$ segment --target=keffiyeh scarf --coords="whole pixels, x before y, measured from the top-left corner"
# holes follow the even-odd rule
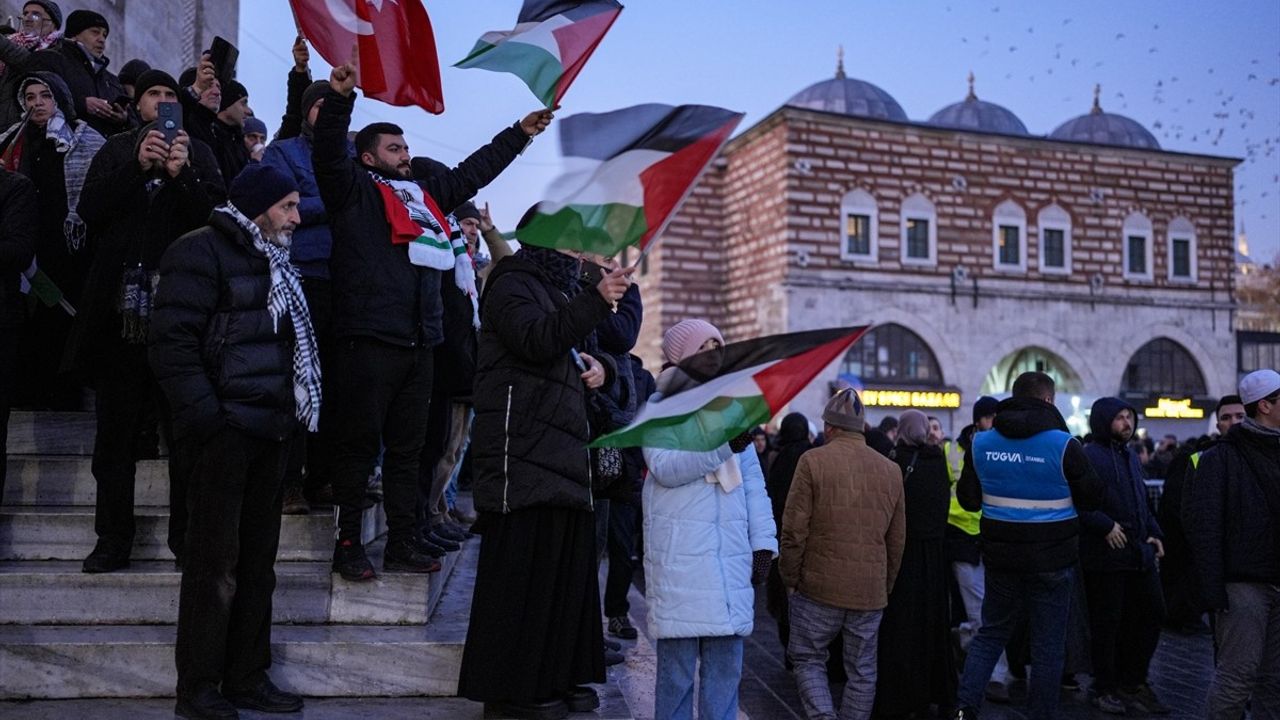
[[[9,41],[34,53],[48,48],[63,37],[61,30],[56,30],[43,36],[32,33],[19,32],[8,36]],[[7,65],[0,61],[0,72],[7,70]]]
[[[281,316],[287,313],[291,319],[295,336],[293,359],[293,384],[297,418],[305,424],[310,432],[317,432],[321,401],[321,373],[314,331],[306,301],[302,290],[299,271],[291,264],[289,249],[265,239],[257,225],[231,204],[227,202],[214,210],[231,218],[253,239],[254,247],[264,254],[269,261],[271,282],[268,298],[268,308],[275,324],[275,332],[279,332],[278,324]]]

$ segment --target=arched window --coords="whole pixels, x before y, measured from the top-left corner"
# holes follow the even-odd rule
[[[1026,214],[1021,206],[1009,199],[997,205],[993,212],[992,223],[993,247],[993,265],[996,270],[1019,272],[1026,272]]]
[[[1141,280],[1151,280],[1153,276],[1152,223],[1145,215],[1135,212],[1126,217],[1123,226],[1123,274],[1126,279]]]
[[[1039,238],[1039,265],[1041,273],[1050,274],[1070,274],[1072,262],[1071,257],[1072,223],[1070,214],[1059,205],[1054,204],[1041,209],[1037,217],[1037,223]]]
[[[1168,230],[1168,277],[1170,281],[1193,283],[1197,280],[1197,258],[1196,233],[1194,225],[1186,218],[1178,217],[1170,222]]]
[[[852,374],[867,384],[884,384],[935,386],[943,384],[943,377],[935,355],[928,345],[916,334],[904,326],[896,324],[878,325],[869,331],[846,353],[840,372]]]
[[[853,190],[843,197],[841,205],[842,240],[841,245],[841,257],[846,260],[861,261],[876,261],[877,255],[878,218],[876,199],[869,193],[862,190]]]
[[[1127,365],[1121,389],[1122,394],[1144,395],[1203,396],[1207,394],[1206,382],[1198,364],[1190,353],[1180,344],[1167,338],[1157,338],[1145,344],[1132,356]]]
[[[1079,393],[1083,388],[1083,384],[1078,374],[1057,354],[1042,347],[1028,346],[1011,353],[1000,360],[988,373],[983,383],[981,393],[988,395],[997,395],[1010,392],[1017,377],[1026,372],[1040,372],[1049,375],[1055,382],[1057,392],[1064,394]]]
[[[904,200],[901,207],[901,256],[903,264],[916,265],[936,265],[937,225],[936,212],[933,203],[921,194],[914,194]]]

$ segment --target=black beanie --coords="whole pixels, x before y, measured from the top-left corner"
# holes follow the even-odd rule
[[[110,27],[105,17],[99,13],[87,10],[75,10],[66,19],[66,25],[63,37],[72,38],[89,28],[100,27],[109,35]]]
[[[150,69],[143,72],[139,75],[135,84],[135,102],[142,97],[147,90],[156,86],[163,86],[173,90],[175,94],[180,92],[177,82],[167,73],[158,69]]]
[[[184,88],[193,86],[196,79],[196,68],[191,67],[184,70],[178,78],[179,85]]]
[[[238,81],[232,80],[224,84],[221,88],[221,102],[219,110],[226,110],[241,99],[248,97],[248,92],[246,87]]]
[[[301,114],[304,121],[305,121],[313,105],[329,91],[331,87],[329,81],[315,81],[305,89],[301,98]]]
[[[456,220],[461,221],[468,218],[479,220],[481,217],[480,213],[472,201],[466,201],[461,205],[454,209],[452,213]]]
[[[999,402],[996,398],[989,396],[981,396],[975,403],[973,407],[973,423],[978,423],[982,418],[996,415],[998,410]]]
[[[55,27],[56,28],[62,28],[63,16],[60,6],[52,0],[28,0],[22,4],[23,10],[27,5],[34,4],[41,6],[49,16]]]
[[[298,186],[291,174],[286,174],[271,165],[260,163],[249,163],[232,181],[228,194],[228,200],[245,216],[252,220],[260,216],[290,193],[298,191]]]
[[[122,84],[129,85],[136,85],[139,78],[143,73],[151,69],[149,65],[144,61],[140,59],[133,59],[124,64],[118,74],[118,78]]]

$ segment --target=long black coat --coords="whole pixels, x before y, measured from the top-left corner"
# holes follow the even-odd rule
[[[29,267],[34,255],[36,242],[35,235],[38,220],[36,192],[31,181],[24,176],[0,169],[0,328],[18,327],[23,321],[22,298],[20,291],[19,274]]]
[[[333,334],[337,337],[367,336],[400,346],[437,346],[442,340],[441,271],[410,264],[406,245],[392,245],[384,202],[369,169],[350,157],[346,139],[355,99],[330,90],[317,116],[312,149],[315,176],[334,236],[330,260],[333,298]],[[506,168],[527,142],[527,136],[514,125],[498,134],[493,141],[471,155],[452,171],[417,180],[442,209],[457,207]]]
[[[172,410],[174,431],[177,438],[209,438],[225,424],[251,435],[273,440],[284,440],[296,424],[293,388],[293,332],[290,318],[281,317],[277,326],[268,309],[267,300],[271,282],[268,259],[254,247],[251,237],[223,213],[212,213],[208,225],[176,240],[160,261],[160,277],[150,329],[148,359]]]
[[[190,164],[173,179],[161,171],[143,172],[137,160],[137,145],[144,128],[110,137],[90,165],[77,211],[85,222],[96,249],[81,297],[81,303],[67,351],[71,363],[80,368],[89,368],[121,342],[121,320],[118,297],[125,265],[156,269],[163,253],[176,238],[205,224],[213,207],[225,200],[226,192],[210,148],[195,139],[191,141]]]
[[[95,97],[112,103],[125,95],[124,87],[115,74],[104,68],[99,70],[92,65],[85,52],[76,41],[64,38],[48,48],[33,54],[26,70],[45,70],[54,72],[63,78],[70,90],[74,99],[76,115],[105,137],[129,130],[129,118],[119,123],[96,116],[88,112],[85,101],[87,97]]]
[[[482,302],[482,320],[474,398],[475,418],[472,442],[475,505],[478,510],[504,513],[534,506],[547,506],[586,509],[592,507],[590,463],[586,446],[593,434],[589,426],[585,386],[570,353],[610,315],[610,306],[595,290],[586,290],[568,300],[539,267],[518,254],[499,261],[488,278]]]

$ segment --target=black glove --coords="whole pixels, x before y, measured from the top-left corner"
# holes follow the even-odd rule
[[[750,432],[744,432],[729,441],[729,445],[734,454],[743,452],[746,448],[752,444],[753,440]]]
[[[753,566],[751,578],[752,585],[760,585],[766,582],[773,558],[773,552],[766,550],[758,550],[753,552],[752,556],[753,560]]]

